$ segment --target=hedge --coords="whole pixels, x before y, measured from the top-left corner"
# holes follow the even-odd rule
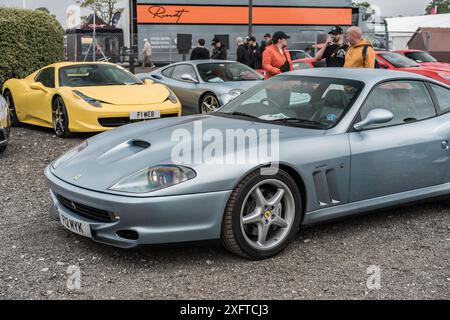
[[[46,65],[59,61],[64,60],[64,37],[65,33],[62,27],[57,20],[47,13],[43,11],[0,7],[0,86],[8,79],[14,77],[23,78],[40,68]]]

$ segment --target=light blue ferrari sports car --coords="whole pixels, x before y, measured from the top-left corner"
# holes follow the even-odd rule
[[[253,260],[273,257],[286,247],[302,226],[420,200],[447,199],[450,195],[450,88],[436,81],[414,74],[383,70],[331,69],[316,69],[287,73],[259,83],[214,113],[163,119],[129,125],[92,137],[51,164],[45,171],[53,202],[52,213],[67,229],[102,243],[124,248],[131,248],[144,244],[162,244],[217,239],[231,252]]]

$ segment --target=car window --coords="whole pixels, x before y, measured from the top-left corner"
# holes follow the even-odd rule
[[[397,68],[403,68],[417,67],[421,66],[414,61],[408,58],[397,53],[394,53],[391,52],[387,53],[381,53],[378,55],[393,65]]]
[[[294,62],[293,64],[294,70],[309,69],[313,67],[309,64],[304,62]]]
[[[439,109],[443,112],[447,112],[450,111],[450,89],[445,88],[437,85],[431,84],[431,87],[435,95],[439,105]]]
[[[172,73],[174,69],[174,67],[169,67],[165,69],[160,73],[164,76],[170,78],[172,75]]]
[[[365,102],[360,112],[361,119],[365,118],[371,110],[379,108],[393,112],[394,118],[390,122],[382,124],[376,124],[366,127],[369,129],[377,128],[408,123],[425,119],[435,116],[436,114],[432,100],[426,88],[425,84],[419,81],[394,81],[381,84],[374,88]]]
[[[254,70],[245,65],[238,63],[227,62],[225,63],[207,63],[199,64],[197,68],[202,79],[206,82],[215,83],[219,83],[233,81],[247,81],[262,80],[263,77]]]
[[[342,118],[352,105],[364,85],[360,82],[342,79],[322,78],[317,77],[279,76],[270,79],[252,88],[222,108],[219,112],[231,114],[239,113],[266,121],[275,121],[279,122],[288,119],[289,123],[321,129],[328,129],[335,126]]]
[[[437,62],[437,60],[429,54],[427,52],[419,51],[417,52],[405,52],[405,56],[412,60],[413,60],[419,63],[426,62]]]
[[[197,76],[194,69],[191,65],[186,64],[183,64],[175,66],[170,77],[175,80],[184,81],[186,81],[181,79],[182,76],[187,74],[188,75],[189,75],[195,79],[197,79]]]
[[[305,52],[301,51],[290,51],[291,60],[295,60],[307,58],[307,54]]]
[[[54,88],[55,86],[55,68],[51,67],[41,70],[35,78],[34,81],[42,83],[45,87],[50,88]]]

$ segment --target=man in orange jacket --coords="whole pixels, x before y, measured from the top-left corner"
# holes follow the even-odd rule
[[[345,60],[344,68],[375,68],[375,52],[372,43],[362,37],[362,30],[358,27],[350,27],[347,31],[347,40],[350,47],[347,52]]]
[[[265,71],[265,79],[267,79],[278,74],[285,73],[283,72],[293,71],[293,64],[291,60],[289,52],[287,48],[287,41],[290,37],[283,32],[279,31],[274,33],[272,37],[272,45],[266,47],[263,53],[262,64],[263,68]]]

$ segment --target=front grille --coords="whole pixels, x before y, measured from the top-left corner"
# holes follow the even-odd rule
[[[83,217],[103,222],[114,222],[114,215],[110,212],[103,210],[87,206],[70,200],[60,195],[56,194],[56,197],[61,205],[67,209]]]
[[[129,117],[110,117],[108,118],[99,118],[98,121],[101,126],[106,127],[117,127],[125,125],[130,123],[139,122],[143,120],[130,120]],[[179,115],[176,113],[174,114],[161,114],[161,118],[177,117]]]

